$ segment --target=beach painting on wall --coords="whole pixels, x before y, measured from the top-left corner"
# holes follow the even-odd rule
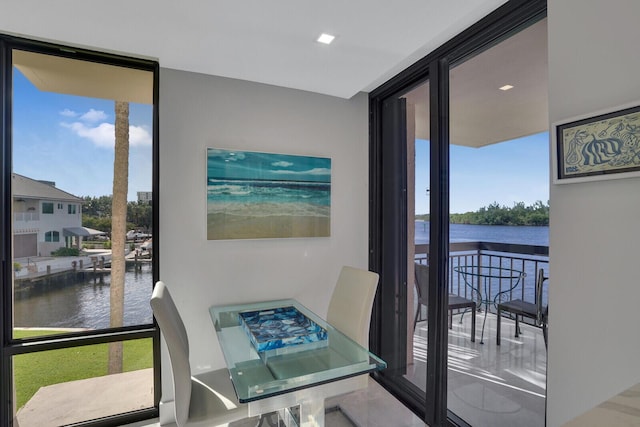
[[[207,240],[324,237],[330,237],[331,159],[327,158],[211,148],[207,148]]]

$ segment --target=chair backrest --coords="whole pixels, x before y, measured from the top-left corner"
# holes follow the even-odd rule
[[[544,310],[543,303],[543,289],[544,281],[549,279],[544,276],[544,269],[539,269],[537,274],[536,283],[536,319],[537,325],[542,325],[543,321]]]
[[[415,285],[418,296],[418,302],[423,305],[428,305],[428,296],[429,274],[429,266],[425,265],[426,264],[415,263]]]
[[[368,349],[370,318],[379,278],[377,273],[346,266],[344,266],[341,271],[329,305],[327,321],[337,329],[362,346]]]
[[[166,286],[162,281],[158,281],[154,288],[150,303],[155,317],[165,340],[169,353],[174,386],[174,401],[176,421],[178,426],[183,426],[188,419],[191,396],[191,373],[189,359],[189,346],[187,334],[182,320],[171,296]]]

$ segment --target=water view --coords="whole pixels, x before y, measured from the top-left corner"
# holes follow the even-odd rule
[[[518,244],[548,246],[549,238],[549,226],[511,226],[489,225],[450,224],[450,242],[480,241]],[[422,244],[429,242],[429,221],[415,221],[415,243]]]
[[[109,328],[110,274],[99,274],[87,273],[84,280],[75,282],[61,281],[57,284],[45,285],[37,285],[24,289],[16,285],[14,312],[14,323],[15,327],[64,328],[79,328],[96,329]],[[512,243],[548,246],[548,226],[498,226],[451,224],[451,242],[478,241]],[[125,307],[124,322],[125,326],[152,323],[152,314],[149,304],[152,288],[152,279],[151,264],[144,264],[138,271],[131,265],[127,267],[125,282]],[[428,243],[429,239],[428,221],[416,221],[415,243]],[[534,277],[535,271],[527,271],[528,276]]]
[[[86,273],[84,280],[79,281],[61,280],[57,283],[47,285],[41,284],[32,286],[26,289],[21,289],[20,285],[16,285],[14,301],[14,323],[15,327],[62,328],[76,328],[97,329],[109,327],[110,307],[110,286],[111,275],[107,273],[98,274]],[[153,287],[151,264],[142,264],[138,270],[133,265],[127,266],[125,278],[125,295],[124,326],[152,323],[152,314],[149,302]]]

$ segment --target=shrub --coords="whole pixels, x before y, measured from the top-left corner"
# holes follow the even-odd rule
[[[15,272],[17,272],[21,270],[22,269],[22,265],[18,262],[14,262],[13,264],[13,268]]]
[[[80,251],[76,248],[69,248],[63,247],[51,253],[52,256],[78,256]]]

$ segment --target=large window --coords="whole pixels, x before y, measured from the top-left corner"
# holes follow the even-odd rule
[[[3,222],[3,235],[14,236],[3,241],[2,260],[14,267],[0,278],[1,350],[0,424],[7,425],[12,419],[22,427],[97,422],[103,425],[119,425],[157,415],[159,396],[159,333],[154,325],[149,301],[158,273],[157,259],[134,257],[137,247],[145,242],[127,241],[127,227],[142,226],[136,222],[142,217],[150,238],[157,232],[157,204],[148,204],[143,215],[127,217],[138,191],[157,191],[157,82],[157,63],[34,42],[0,35],[0,52],[4,67],[0,72],[3,117],[11,119],[2,122],[2,175],[11,179],[1,190],[2,216],[13,220]],[[41,204],[43,214],[36,222],[22,213],[31,204]],[[41,201],[45,197],[57,202]]]

